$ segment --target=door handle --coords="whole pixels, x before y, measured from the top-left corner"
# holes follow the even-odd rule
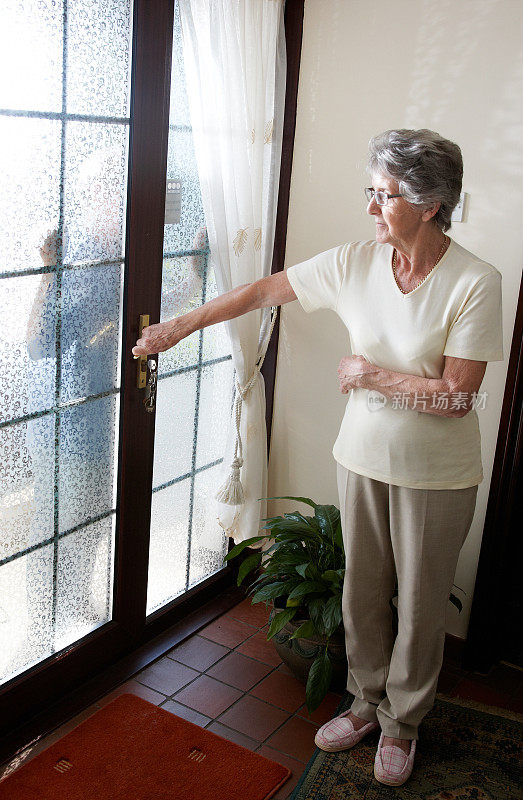
[[[137,356],[137,388],[142,389],[146,387],[147,379],[147,355]],[[139,334],[138,338],[141,338],[142,334],[144,328],[149,326],[149,320],[150,318],[148,314],[143,314],[139,316],[139,321],[138,328]]]

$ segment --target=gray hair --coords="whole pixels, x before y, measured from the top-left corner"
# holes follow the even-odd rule
[[[382,174],[398,182],[400,192],[410,204],[429,208],[437,201],[442,205],[432,219],[444,232],[451,227],[451,214],[459,199],[462,185],[463,165],[461,151],[458,145],[435,132],[427,129],[414,130],[406,129],[391,129],[372,138],[369,143],[369,158],[367,172]]]

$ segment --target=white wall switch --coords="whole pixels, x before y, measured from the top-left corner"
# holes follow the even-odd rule
[[[461,192],[459,200],[452,213],[451,218],[451,222],[463,222],[465,202],[467,197],[467,193]]]

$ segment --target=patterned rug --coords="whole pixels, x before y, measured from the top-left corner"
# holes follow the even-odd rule
[[[351,750],[331,754],[317,749],[289,800],[523,800],[521,763],[519,757],[523,717],[511,712],[438,694],[434,707],[420,728],[414,769],[410,778],[403,786],[395,788],[382,785],[373,777],[373,766],[380,731],[370,734]],[[335,717],[348,709],[353,699],[347,693],[335,713]]]

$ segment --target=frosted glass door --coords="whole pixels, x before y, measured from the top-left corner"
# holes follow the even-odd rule
[[[233,399],[234,373],[230,348],[224,325],[219,324],[194,333],[171,350],[159,355],[148,583],[147,610],[150,614],[221,569],[228,542],[223,530],[218,524],[213,496],[219,487],[218,465],[222,462]],[[190,120],[184,73],[181,33],[178,7],[175,3],[167,174],[167,195],[164,239],[161,320],[169,319],[187,312],[218,295],[213,270],[209,269],[206,232]]]
[[[2,0],[0,32],[0,72],[4,77],[0,90],[0,277],[2,406],[0,416],[0,684],[108,622],[112,614],[115,515],[115,488],[120,380],[121,321],[129,126],[130,47],[132,20],[132,0]]]

